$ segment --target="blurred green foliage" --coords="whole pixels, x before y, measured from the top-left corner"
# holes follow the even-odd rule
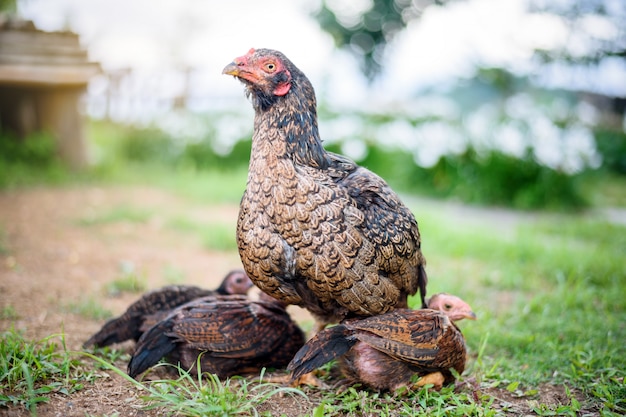
[[[17,0],[0,0],[0,12],[8,12],[13,13],[16,11],[17,7]]]
[[[18,162],[31,163],[37,165],[47,165],[55,162],[56,158],[55,154],[56,148],[54,138],[50,135],[43,133],[37,133],[23,140],[18,139],[9,135],[4,135],[0,141],[0,158],[6,162]]]
[[[122,139],[118,142],[119,150],[118,148],[119,155],[125,160],[135,162],[169,163],[174,161],[178,153],[171,138],[159,129],[151,128],[141,129],[130,126],[124,129]]]
[[[608,171],[617,174],[626,176],[626,132],[613,129],[600,128],[595,131],[596,146],[603,159],[603,167]]]
[[[369,145],[367,155],[360,163],[389,181],[391,185],[404,191],[444,198],[458,198],[462,201],[479,204],[507,206],[519,209],[577,209],[587,206],[588,202],[580,185],[582,175],[568,175],[537,163],[529,152],[524,158],[518,158],[493,150],[481,154],[471,147],[461,154],[444,155],[433,167],[421,167],[415,164],[411,155],[399,150],[388,150]],[[340,146],[332,145],[327,148],[339,153]]]
[[[175,168],[190,168],[196,170],[231,170],[247,166],[250,152],[250,141],[243,138],[235,144],[231,152],[224,154],[216,151],[215,140],[209,129],[205,135],[191,140],[181,140],[178,135],[170,134],[155,127],[142,128],[115,124],[101,121],[96,121],[91,123],[91,135],[96,149],[97,159],[96,163],[100,170],[113,169],[120,169],[119,164],[134,163],[144,163],[160,165]]]
[[[216,153],[210,141],[206,140],[189,144],[185,148],[181,155],[181,163],[192,166],[198,169],[209,169],[218,168],[222,170],[229,170],[239,167],[247,167],[250,154],[251,141],[248,139],[244,139],[237,142],[233,147],[230,153],[224,155]]]
[[[0,189],[33,184],[42,181],[49,184],[60,182],[67,178],[68,171],[61,163],[57,155],[56,143],[52,135],[40,132],[32,135],[22,140],[11,135],[0,131]]]
[[[357,162],[375,172],[400,191],[442,198],[457,198],[463,201],[478,204],[506,206],[521,209],[545,209],[564,210],[584,208],[595,201],[590,194],[589,178],[600,182],[605,172],[622,175],[626,174],[626,134],[605,129],[596,132],[598,150],[605,162],[599,170],[589,168],[576,174],[568,174],[537,163],[530,149],[521,159],[494,149],[477,151],[470,144],[464,152],[444,155],[431,168],[417,165],[413,154],[396,148],[367,143],[365,156]],[[95,162],[93,170],[77,178],[92,177],[97,179],[137,177],[157,181],[161,178],[189,177],[193,172],[231,172],[237,185],[243,181],[249,158],[251,144],[249,136],[238,139],[227,154],[216,150],[215,138],[211,134],[185,141],[154,127],[141,128],[99,121],[89,124]],[[70,177],[57,158],[53,137],[39,133],[23,141],[5,137],[0,140],[0,189],[35,183],[38,179],[48,184],[66,180]],[[184,189],[197,184],[206,189],[206,181],[197,182],[187,180],[174,182],[172,187]],[[326,144],[328,150],[342,154],[342,142]],[[119,173],[131,172],[138,166],[152,168],[128,175]],[[236,199],[241,196],[237,188]]]
[[[418,166],[411,155],[400,151],[391,151],[369,144],[367,155],[360,163],[389,181],[391,185],[407,192],[414,192],[440,197],[455,197],[470,203],[510,206],[521,209],[568,209],[585,207],[587,203],[578,186],[578,175],[568,175],[537,163],[530,152],[523,158],[516,158],[494,150],[481,154],[471,147],[461,154],[444,155],[434,167],[426,168]],[[247,165],[250,151],[250,139],[239,140],[229,154],[221,155],[216,152],[210,136],[187,144],[177,145],[176,138],[167,137],[163,132],[156,132],[151,129],[142,131],[130,127],[119,140],[117,158],[130,161],[153,162],[176,166],[192,167],[197,170],[219,169],[226,170]],[[327,149],[340,152],[339,145],[328,145]]]
[[[511,206],[522,209],[552,208],[557,209],[585,207],[586,202],[577,185],[577,177],[563,173],[537,163],[529,152],[524,158],[516,158],[497,151],[490,151],[483,155],[478,154],[472,147],[459,155],[446,155],[432,168],[420,170],[425,184],[429,177],[433,178],[433,191],[444,196],[456,196],[468,202]]]

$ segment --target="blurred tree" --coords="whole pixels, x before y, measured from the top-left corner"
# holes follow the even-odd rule
[[[611,0],[563,0],[559,1],[541,0],[528,0],[529,11],[535,13],[546,13],[558,16],[568,28],[568,41],[565,48],[561,50],[544,50],[536,51],[538,56],[546,62],[557,60],[563,60],[577,64],[596,64],[608,57],[626,58],[626,2]]]
[[[624,131],[624,120],[626,113],[626,97],[620,97],[620,92],[594,90],[594,82],[602,72],[597,70],[607,66],[625,71],[626,66],[626,0],[525,0],[528,13],[550,17],[562,25],[566,37],[564,42],[553,49],[535,50],[535,63],[540,64],[535,73],[521,76],[505,68],[476,68],[474,78],[458,83],[452,92],[454,104],[463,106],[463,86],[473,88],[472,93],[485,92],[485,80],[492,95],[482,101],[491,116],[491,131],[499,131],[507,126],[525,124],[512,114],[508,107],[519,110],[517,105],[507,107],[507,103],[525,102],[527,106],[542,109],[538,116],[548,116],[544,123],[553,134],[551,138],[563,142],[562,154],[575,141],[569,133],[592,132],[604,166],[610,170],[622,174],[626,153],[626,135]],[[371,81],[380,73],[386,47],[410,22],[420,18],[428,7],[444,7],[459,0],[323,0],[314,16],[323,30],[332,35],[337,47],[350,51],[357,57],[366,76]],[[557,70],[550,73],[562,78],[565,68],[572,77],[585,77],[589,84],[565,83],[559,79],[562,90],[548,89],[538,76],[550,72],[544,70],[553,65]],[[597,109],[600,116],[593,121],[583,117],[585,108],[579,105],[583,100]],[[476,96],[472,95],[469,105],[465,104],[464,118],[470,118],[477,105]],[[522,136],[531,136],[528,129],[520,131]],[[564,104],[567,110],[550,112],[550,109],[562,109]],[[497,111],[490,107],[488,101],[496,104]],[[590,151],[590,159],[596,158]]]
[[[321,8],[315,13],[315,17],[322,29],[332,35],[336,45],[341,48],[347,48],[359,58],[365,75],[371,80],[377,75],[381,68],[382,56],[386,46],[398,32],[405,28],[410,21],[419,17],[425,8],[431,5],[444,5],[448,0],[364,0],[358,1],[322,0]]]
[[[361,0],[357,1],[337,0],[323,0],[320,9],[315,12],[315,17],[322,29],[332,35],[337,46],[349,50],[357,56],[367,77],[371,80],[379,73],[382,62],[383,53],[388,43],[412,20],[419,19],[426,8],[451,3],[455,0]],[[564,22],[569,30],[568,37],[565,48],[561,50],[546,50],[536,51],[542,62],[565,61],[571,64],[597,65],[607,57],[626,59],[626,1],[618,0],[528,0],[528,11],[535,13],[548,13],[556,16]]]

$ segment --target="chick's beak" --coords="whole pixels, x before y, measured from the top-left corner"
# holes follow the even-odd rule
[[[477,318],[476,314],[472,311],[470,309],[470,311],[465,313],[464,318],[466,318],[472,320],[477,320]]]

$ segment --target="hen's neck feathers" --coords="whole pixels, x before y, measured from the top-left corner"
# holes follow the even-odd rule
[[[285,142],[284,154],[274,156],[291,158],[297,164],[325,170],[329,165],[329,157],[322,145],[318,129],[315,92],[309,80],[299,70],[289,68],[293,77],[289,93],[284,96],[274,96],[270,98],[265,95],[251,92],[255,114],[255,130],[253,140],[253,150],[255,145],[263,146],[263,142],[267,141],[280,140]]]

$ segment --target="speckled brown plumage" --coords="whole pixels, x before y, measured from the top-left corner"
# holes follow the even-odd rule
[[[215,294],[246,294],[253,284],[243,270],[232,270],[225,276],[220,286],[216,290],[204,289],[196,286],[182,285],[169,285],[144,294],[141,298],[129,306],[127,310],[120,316],[110,320],[96,333],[83,344],[85,348],[93,346],[102,347],[132,339],[137,341],[147,329],[166,316],[174,308],[197,298]]]
[[[245,270],[259,288],[286,303],[304,306],[323,323],[338,322],[349,317],[365,317],[407,306],[407,296],[416,293],[419,287],[423,305],[427,281],[417,223],[413,215],[383,179],[345,157],[328,152],[322,146],[318,131],[315,94],[312,86],[304,74],[280,52],[258,48],[239,58],[224,69],[224,73],[236,76],[244,83],[255,110],[254,128],[247,186],[241,202],[237,228],[237,243]]]
[[[256,301],[244,296],[214,296],[198,299],[177,308],[165,319],[147,331],[138,341],[137,348],[128,366],[128,374],[135,378],[164,357],[172,363],[180,363],[181,367],[196,372],[197,358],[201,355],[201,371],[214,373],[221,377],[257,373],[263,368],[280,368],[285,367],[304,343],[304,334],[287,313],[283,304],[268,297]]]
[[[445,303],[438,305],[428,304],[438,309],[423,309],[419,310],[399,309],[380,315],[358,320],[352,320],[324,330],[315,335],[296,355],[288,368],[293,371],[292,376],[295,379],[338,357],[340,368],[350,383],[360,383],[373,389],[394,391],[401,387],[411,387],[416,376],[424,376],[439,372],[442,376],[443,384],[451,383],[455,379],[449,369],[454,369],[460,374],[465,370],[466,356],[465,340],[452,319],[476,318],[469,306],[457,297],[443,294],[446,298]]]

